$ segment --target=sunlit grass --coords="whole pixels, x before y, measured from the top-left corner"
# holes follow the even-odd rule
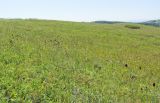
[[[75,102],[79,103],[83,102],[84,103],[124,103],[139,103],[149,101],[160,103],[160,75],[159,77],[160,69],[160,28],[141,25],[137,25],[141,29],[130,29],[125,27],[126,24],[114,24],[106,25],[87,23],[78,23],[70,22],[52,21],[30,20],[1,20],[0,23],[0,77],[0,102],[7,102],[16,103],[22,102],[26,103],[30,102],[39,103],[39,102],[46,103],[50,102],[65,103]]]

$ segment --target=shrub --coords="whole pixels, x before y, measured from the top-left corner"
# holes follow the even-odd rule
[[[140,27],[135,25],[125,25],[126,28],[135,29],[140,29]]]

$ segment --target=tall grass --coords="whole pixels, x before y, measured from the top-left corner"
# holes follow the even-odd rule
[[[160,102],[160,67],[160,28],[140,25],[141,29],[135,30],[125,28],[125,24],[119,24],[105,25],[85,23],[64,22],[58,21],[27,20],[1,20],[0,23],[0,86],[0,102],[19,103],[46,103],[50,102],[65,103],[140,103],[144,103],[148,101],[157,103]]]

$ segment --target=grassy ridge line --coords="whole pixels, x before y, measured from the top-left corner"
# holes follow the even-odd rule
[[[4,20],[0,22],[0,65],[1,70],[0,77],[1,77],[0,94],[1,102],[59,102],[122,102],[126,101],[130,102],[134,101],[143,102],[150,100],[158,100],[160,80],[159,71],[160,63],[160,29],[153,27],[141,25],[141,29],[135,30],[125,28],[125,24],[118,24],[106,25],[87,23],[66,22],[60,21],[27,20]],[[154,82],[156,86],[153,86]]]

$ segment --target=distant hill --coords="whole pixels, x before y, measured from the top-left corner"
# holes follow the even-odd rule
[[[151,20],[149,21],[136,23],[137,24],[141,24],[155,26],[160,27],[160,19],[158,20]],[[122,23],[134,23],[136,22],[129,22],[115,21],[93,21],[93,23],[107,24],[111,24]]]
[[[114,24],[119,23],[123,23],[125,22],[117,21],[93,21],[93,23],[97,23],[104,24]]]
[[[149,25],[156,26],[160,27],[160,19],[158,20],[152,20],[140,23],[140,24]]]

